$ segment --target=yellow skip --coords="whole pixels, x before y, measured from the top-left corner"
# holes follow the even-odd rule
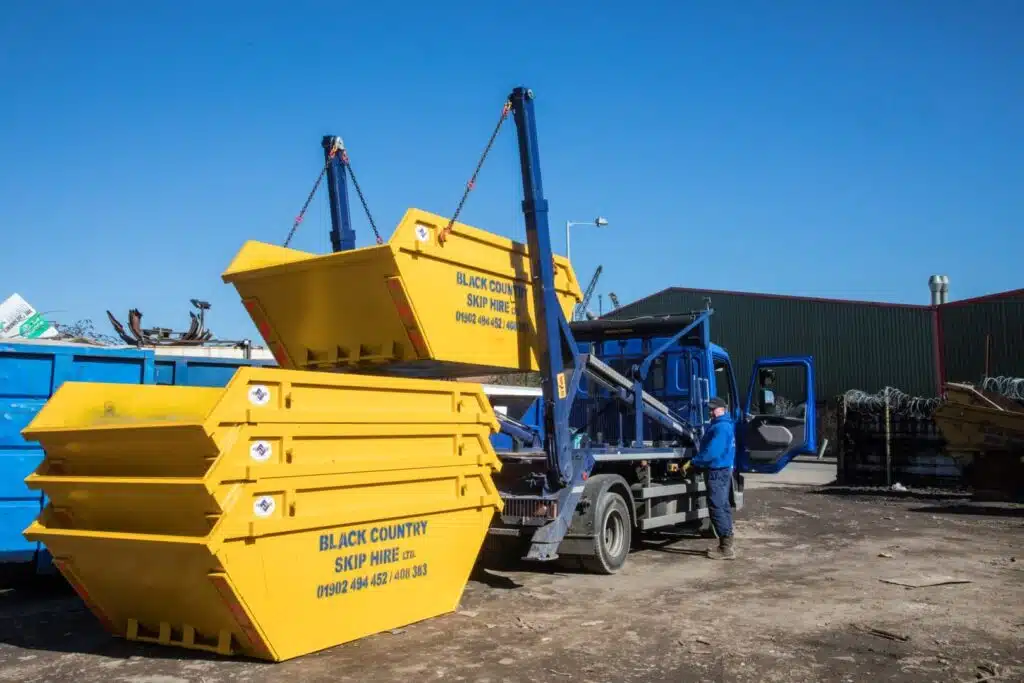
[[[281,367],[315,370],[346,368],[386,368],[389,373],[425,377],[452,377],[539,370],[539,342],[536,335],[530,261],[526,245],[457,222],[443,245],[436,238],[449,219],[417,209],[409,209],[386,244],[326,255],[317,255],[257,242],[247,242],[222,277],[237,288],[244,304]],[[573,270],[565,257],[554,257],[556,291],[565,316],[583,297]]]
[[[242,367],[224,389],[65,382],[23,434],[42,443],[47,457],[27,485],[46,492],[50,504],[24,534],[47,545],[58,568],[112,633],[130,639],[280,661],[451,611],[456,607],[494,512],[502,506],[490,476],[501,467],[488,438],[498,424],[481,386],[474,384]]]

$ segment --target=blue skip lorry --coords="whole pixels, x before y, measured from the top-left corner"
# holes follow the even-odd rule
[[[686,467],[709,421],[708,400],[716,395],[727,399],[737,430],[737,458],[730,498],[735,508],[742,506],[743,472],[778,472],[798,454],[816,452],[814,359],[800,356],[762,359],[756,363],[742,408],[735,374],[726,350],[711,342],[712,309],[679,315],[629,320],[568,321],[557,303],[547,201],[543,193],[533,91],[519,86],[509,96],[501,120],[510,112],[516,126],[523,192],[523,209],[533,280],[532,293],[541,347],[542,429],[502,419],[502,430],[515,441],[512,449],[499,453],[504,469],[494,478],[505,504],[488,535],[515,548],[525,560],[550,561],[564,556],[576,557],[583,568],[606,575],[621,570],[635,541],[648,532],[707,519],[706,484],[702,475]],[[784,414],[761,411],[754,403],[757,382],[771,368],[788,368],[802,373],[803,404]],[[644,354],[617,369],[606,361],[623,339],[638,345]],[[671,378],[676,395],[672,406],[654,394],[657,368],[664,379]]]
[[[799,454],[816,452],[815,377],[813,358],[798,356],[757,360],[744,403],[739,398],[737,380],[726,350],[711,342],[712,309],[656,318],[569,322],[557,302],[547,200],[543,194],[533,92],[523,87],[514,88],[452,219],[454,224],[501,128],[511,113],[517,132],[525,224],[533,280],[531,288],[540,348],[541,399],[530,411],[531,421],[500,414],[502,471],[494,477],[505,506],[489,530],[489,544],[510,547],[527,560],[547,561],[574,555],[584,567],[600,573],[614,573],[622,567],[635,540],[648,531],[706,520],[708,515],[704,477],[686,468],[709,420],[708,400],[715,395],[726,399],[737,428],[737,459],[731,496],[734,507],[742,506],[743,472],[777,473]],[[331,242],[334,252],[355,248],[355,233],[352,228],[346,182],[352,171],[340,138],[326,135],[322,140],[331,214]],[[796,371],[801,378],[788,386],[804,396],[792,412],[764,411],[765,401],[754,401],[760,379],[772,368]],[[379,244],[381,240],[357,184],[356,189]]]

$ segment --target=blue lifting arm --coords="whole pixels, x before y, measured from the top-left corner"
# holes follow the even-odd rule
[[[534,284],[532,288],[536,318],[537,334],[541,341],[540,365],[544,406],[545,444],[548,460],[548,487],[557,489],[569,484],[573,476],[572,439],[569,423],[573,395],[579,382],[579,366],[576,360],[576,343],[557,300],[554,279],[554,265],[548,221],[548,205],[543,193],[532,90],[517,86],[510,96],[509,101],[516,127],[523,189],[523,210]]]
[[[542,446],[537,431],[533,428],[529,426],[500,413],[496,413],[500,429],[500,433],[507,435],[517,444],[522,447],[529,449],[540,449]]]
[[[355,233],[352,227],[347,184],[347,168],[345,150],[342,139],[337,136],[323,136],[322,143],[327,173],[331,226],[330,237],[333,252],[355,249]]]
[[[337,252],[355,249],[355,232],[352,226],[349,204],[348,181],[350,179],[361,203],[378,245],[383,244],[383,240],[372,216],[367,201],[357,180],[342,140],[339,136],[323,136],[322,143],[325,159],[325,169],[327,177],[331,220],[331,236],[332,251]]]

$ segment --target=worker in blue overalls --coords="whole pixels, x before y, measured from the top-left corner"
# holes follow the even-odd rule
[[[698,451],[691,462],[691,466],[705,472],[709,510],[712,525],[719,539],[719,547],[708,549],[707,556],[712,559],[734,559],[732,511],[730,505],[730,493],[736,449],[734,423],[728,412],[728,405],[723,399],[715,397],[708,400],[710,421],[701,440]]]

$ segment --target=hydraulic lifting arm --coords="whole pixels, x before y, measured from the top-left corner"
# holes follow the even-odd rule
[[[347,167],[344,144],[339,136],[324,136],[322,142],[325,158],[325,166],[327,170],[328,189],[331,220],[331,243],[333,252],[355,249],[355,233],[352,228],[347,183]]]
[[[331,220],[331,243],[333,252],[347,251],[355,249],[355,232],[352,225],[348,192],[348,180],[350,179],[360,201],[374,235],[376,244],[383,245],[383,240],[375,223],[364,195],[353,171],[348,154],[341,137],[328,135],[322,138],[322,146],[324,153],[325,165],[317,185],[325,172],[327,177]],[[306,209],[305,206],[297,220],[297,225]],[[311,193],[306,206],[314,194]],[[314,185],[313,193],[318,186]]]
[[[548,484],[553,490],[567,485],[573,477],[571,435],[569,425],[570,408],[579,379],[579,366],[575,363],[576,343],[558,303],[554,280],[554,266],[548,221],[548,205],[543,193],[532,90],[517,86],[512,92],[510,100],[517,133],[524,198],[523,210],[534,284],[532,288],[538,336],[541,342],[540,362],[545,422],[545,443],[548,459]]]

